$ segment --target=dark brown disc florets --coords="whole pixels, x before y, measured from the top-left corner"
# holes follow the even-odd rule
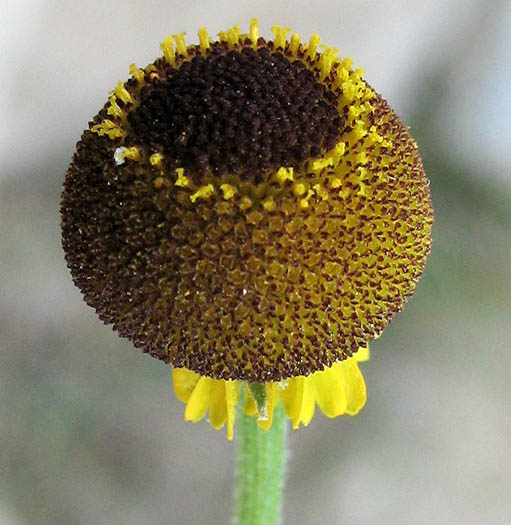
[[[300,60],[291,60],[279,52],[272,52],[265,47],[255,50],[250,47],[226,52],[225,47],[216,44],[207,56],[198,55],[177,69],[169,68],[163,80],[145,87],[141,90],[140,105],[127,117],[133,131],[143,144],[157,151],[161,150],[169,161],[169,168],[182,167],[186,170],[201,173],[208,171],[218,174],[228,173],[241,174],[246,178],[258,179],[262,173],[284,166],[297,166],[307,158],[314,157],[336,145],[345,124],[335,105],[336,96],[319,82]]]

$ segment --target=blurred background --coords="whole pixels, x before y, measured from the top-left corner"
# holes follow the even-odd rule
[[[372,348],[372,360],[362,366],[368,389],[368,403],[358,417],[329,420],[318,414],[307,428],[291,433],[284,511],[286,524],[502,524],[511,522],[510,321],[511,317],[510,2],[316,0],[238,2],[234,0],[198,1],[59,2],[55,0],[3,1],[0,19],[0,325],[0,524],[224,524],[229,523],[234,445],[204,422],[195,425],[183,423],[184,406],[174,397],[169,368],[134,349],[95,317],[71,282],[60,245],[59,214],[60,188],[78,138],[118,80],[127,78],[130,61],[144,67],[160,54],[159,43],[169,34],[185,30],[194,43],[197,27],[207,26],[212,35],[238,22],[246,31],[250,18],[257,15],[265,37],[274,23],[290,27],[306,39],[315,31],[366,70],[366,79],[390,102],[417,139],[429,178],[436,215],[433,252],[414,296]]]

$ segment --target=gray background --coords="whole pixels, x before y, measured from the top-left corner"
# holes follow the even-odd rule
[[[99,322],[72,284],[60,246],[58,206],[61,183],[77,139],[118,79],[126,79],[130,61],[144,67],[159,54],[159,43],[169,34],[186,30],[192,43],[198,27],[207,25],[211,35],[237,22],[246,30],[251,16],[259,17],[262,34],[269,36],[272,23],[288,26],[307,39],[313,31],[366,69],[366,79],[387,98],[417,138],[429,178],[436,212],[433,253],[414,297],[372,348],[372,360],[362,366],[368,387],[368,404],[358,417],[332,420],[317,415],[308,428],[291,433],[285,504],[286,524],[505,523],[511,513],[510,385],[510,262],[511,244],[510,123],[510,11],[508,2],[402,1],[306,1],[212,2],[187,1],[67,2],[26,0],[2,2],[0,21],[0,524],[223,524],[229,521],[234,445],[204,422],[195,425],[183,423],[183,405],[174,398],[169,367],[138,352]]]

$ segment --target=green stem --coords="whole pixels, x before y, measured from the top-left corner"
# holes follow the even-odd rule
[[[236,422],[237,444],[237,454],[235,492],[235,502],[234,525],[278,525],[281,521],[281,497],[283,489],[286,440],[286,423],[281,403],[274,410],[272,426],[268,431],[263,431],[257,426],[256,417],[247,415],[240,409]]]

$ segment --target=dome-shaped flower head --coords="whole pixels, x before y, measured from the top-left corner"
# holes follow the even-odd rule
[[[338,59],[337,50],[321,46],[316,34],[306,43],[275,25],[273,41],[260,38],[256,21],[252,21],[248,34],[240,34],[236,25],[213,41],[204,29],[199,30],[199,44],[186,46],[183,33],[167,38],[161,46],[164,55],[143,70],[131,65],[131,78],[111,91],[110,98],[82,136],[66,176],[61,204],[63,244],[73,279],[100,318],[137,347],[173,366],[176,395],[187,404],[185,418],[196,422],[208,412],[211,423],[218,428],[227,421],[228,435],[232,438],[235,404],[244,390],[246,413],[258,413],[261,427],[269,428],[274,405],[281,400],[295,427],[310,422],[316,402],[328,416],[356,413],[365,402],[365,387],[357,362],[368,358],[368,342],[378,336],[411,295],[424,268],[431,242],[432,210],[427,182],[415,142],[387,103],[362,78],[362,69],[353,69],[350,58]]]

